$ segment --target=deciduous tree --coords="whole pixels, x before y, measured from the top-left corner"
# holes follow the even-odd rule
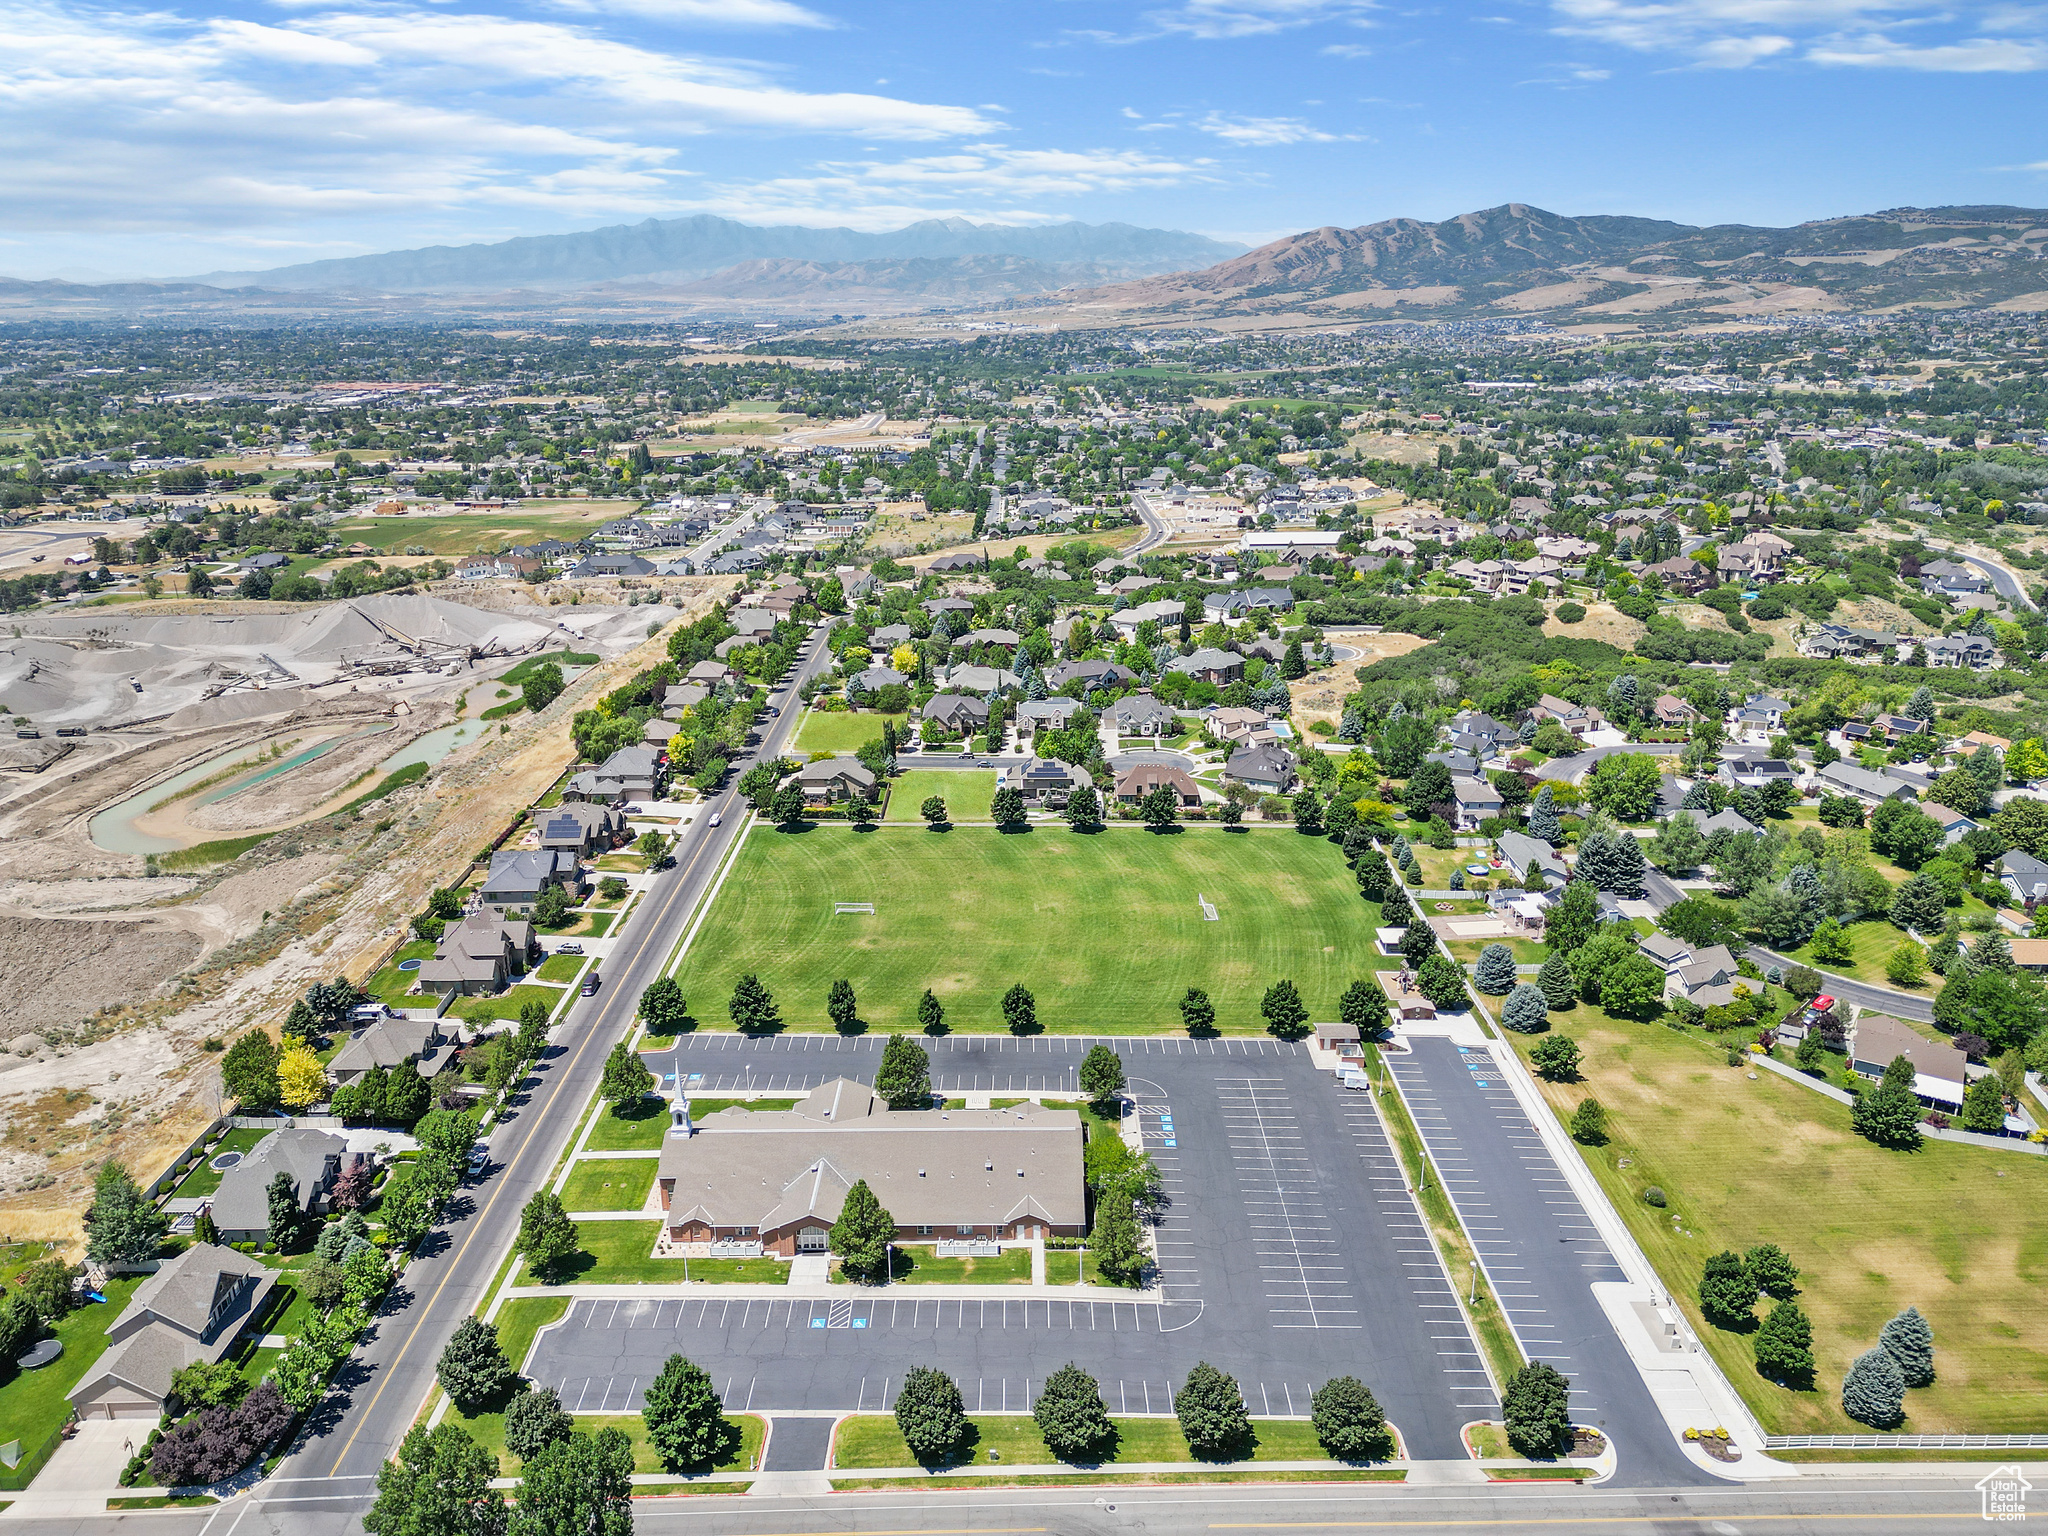
[[[904,1378],[894,1408],[894,1420],[911,1453],[923,1465],[948,1460],[966,1434],[967,1424],[959,1388],[947,1374],[932,1367],[913,1367]]]
[[[1174,1398],[1176,1415],[1191,1452],[1199,1459],[1226,1459],[1233,1455],[1250,1435],[1249,1416],[1235,1378],[1202,1361],[1196,1364]]]
[[[1205,991],[1196,987],[1190,987],[1178,1005],[1183,1026],[1190,1035],[1202,1035],[1214,1032],[1215,1012],[1213,1004]]]
[[[1047,1447],[1060,1461],[1089,1462],[1098,1458],[1114,1441],[1115,1431],[1101,1397],[1097,1380],[1071,1361],[1047,1378],[1032,1414]]]
[[[1510,1445],[1527,1457],[1550,1457],[1564,1448],[1571,1434],[1568,1379],[1544,1361],[1527,1362],[1510,1378],[1502,1400],[1503,1423]]]
[[[893,1216],[884,1209],[864,1179],[857,1179],[846,1194],[839,1217],[830,1230],[829,1241],[831,1252],[840,1258],[844,1271],[857,1282],[874,1283],[885,1279],[889,1245],[894,1238],[896,1225]]]
[[[453,1404],[467,1413],[496,1401],[509,1392],[517,1378],[501,1347],[496,1324],[472,1316],[463,1318],[437,1361],[437,1379]]]
[[[782,1023],[772,995],[755,973],[745,973],[735,988],[728,1005],[729,1014],[736,1029],[744,1033],[766,1033],[781,1029]]]
[[[1370,1390],[1356,1378],[1346,1375],[1327,1381],[1311,1395],[1311,1422],[1320,1445],[1335,1459],[1350,1461],[1386,1460],[1395,1448],[1383,1411]]]
[[[376,1502],[362,1519],[369,1536],[503,1536],[507,1518],[503,1495],[490,1485],[500,1472],[495,1454],[477,1443],[459,1424],[449,1421],[430,1429],[419,1423],[407,1432],[395,1457],[378,1468]]]
[[[1020,983],[1014,983],[1004,995],[1000,1004],[1006,1025],[1015,1036],[1036,1033],[1039,1027],[1035,1011],[1035,1001],[1031,992]]]
[[[924,1108],[929,1104],[931,1096],[928,1053],[912,1039],[893,1033],[887,1039],[875,1079],[875,1090],[893,1110]]]
[[[1261,1009],[1268,1031],[1282,1040],[1298,1039],[1306,1033],[1307,1010],[1294,983],[1289,979],[1281,979],[1267,989],[1262,1000]]]
[[[1571,1037],[1559,1034],[1551,1034],[1538,1041],[1532,1049],[1531,1055],[1539,1074],[1547,1080],[1557,1082],[1574,1082],[1579,1080],[1581,1060],[1580,1046]]]
[[[669,1471],[708,1469],[732,1454],[739,1441],[738,1427],[723,1414],[719,1393],[707,1372],[679,1353],[672,1353],[644,1394],[643,1415],[649,1442],[661,1456]]]

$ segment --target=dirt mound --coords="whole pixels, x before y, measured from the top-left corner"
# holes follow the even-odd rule
[[[146,922],[46,919],[0,922],[0,1038],[53,1025],[71,1026],[107,1005],[132,1001],[137,993],[135,978],[172,978],[194,961],[205,947],[198,937]]]

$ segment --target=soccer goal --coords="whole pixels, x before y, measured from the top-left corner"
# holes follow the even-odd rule
[[[1198,893],[1197,899],[1205,921],[1218,921],[1218,915],[1215,905]]]
[[[870,902],[834,902],[834,915],[859,914],[874,915],[876,906]]]

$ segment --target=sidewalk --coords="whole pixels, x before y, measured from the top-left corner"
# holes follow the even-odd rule
[[[1007,1284],[987,1285],[900,1282],[881,1286],[830,1284],[683,1282],[679,1280],[660,1283],[508,1286],[499,1294],[507,1298],[565,1297],[596,1300],[655,1300],[716,1297],[738,1300],[842,1301],[856,1304],[910,1300],[920,1302],[971,1301],[1061,1301],[1166,1306],[1156,1291],[1094,1285]]]

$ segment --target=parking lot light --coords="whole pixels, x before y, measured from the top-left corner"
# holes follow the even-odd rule
[[[1477,1260],[1475,1258],[1469,1261],[1472,1274],[1472,1286],[1470,1296],[1468,1300],[1468,1305],[1476,1307],[1477,1267]]]

